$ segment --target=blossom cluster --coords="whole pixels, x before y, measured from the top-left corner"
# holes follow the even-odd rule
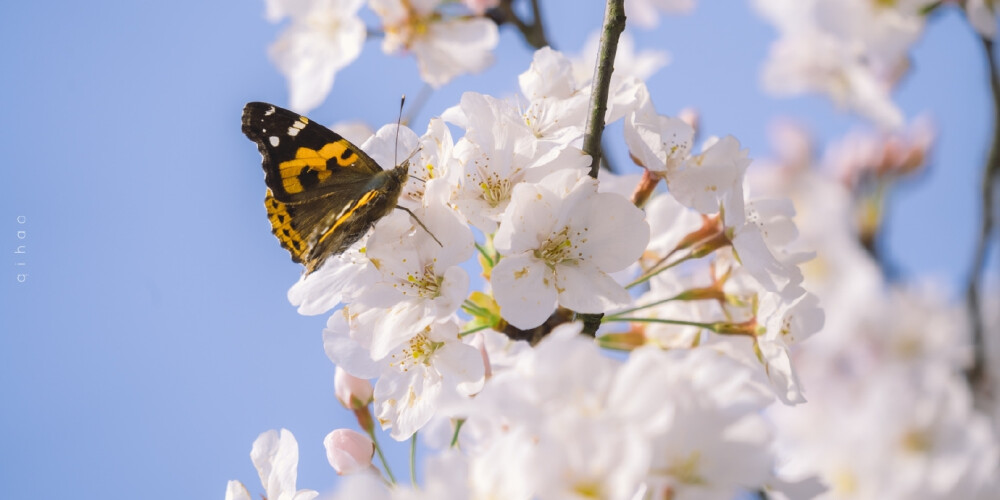
[[[382,49],[387,54],[411,53],[416,57],[422,80],[435,87],[440,87],[460,74],[480,71],[492,64],[492,52],[499,39],[496,23],[483,16],[487,8],[496,6],[497,1],[467,1],[464,9],[456,9],[443,0],[369,0],[368,5],[380,20],[379,30],[384,34]],[[359,58],[368,35],[368,30],[359,14],[365,0],[332,0],[312,1],[290,0],[267,0],[267,18],[275,23],[290,17],[290,24],[270,49],[271,58],[288,81],[290,90],[290,107],[304,114],[322,103],[332,88],[336,73]]]
[[[592,490],[627,499],[643,488],[665,497],[685,487],[728,494],[777,485],[767,428],[759,413],[775,396],[788,404],[804,402],[788,349],[819,329],[824,318],[813,297],[802,288],[798,265],[807,256],[787,250],[796,235],[789,203],[750,197],[743,181],[751,159],[735,138],[710,139],[694,154],[694,129],[683,121],[657,113],[641,75],[649,72],[656,55],[623,53],[610,89],[608,121],[626,121],[625,137],[636,163],[647,169],[646,178],[619,178],[602,172],[600,182],[587,174],[591,158],[580,150],[591,84],[564,54],[544,47],[519,79],[522,93],[518,102],[469,92],[418,135],[407,127],[389,124],[360,146],[380,164],[408,157],[411,177],[398,201],[416,217],[400,211],[381,218],[368,236],[292,286],[288,296],[303,314],[323,314],[338,305],[323,334],[326,353],[348,377],[377,380],[370,394],[376,422],[399,441],[425,428],[451,427],[472,479],[482,470],[493,470],[483,483],[469,482],[469,488],[513,487],[511,498],[558,497],[562,492]],[[573,316],[605,314],[596,340],[580,336]],[[343,469],[344,458],[335,443],[357,443],[340,436],[327,438],[332,463]],[[487,288],[474,291],[468,269],[475,255]],[[624,364],[605,358],[598,346],[634,352]],[[266,450],[291,446],[292,438],[265,434]],[[646,192],[662,177],[670,192]],[[542,339],[534,349],[515,338]],[[541,473],[546,463],[568,467]],[[295,481],[283,480],[290,495]],[[450,127],[464,131],[456,141]],[[634,393],[641,382],[648,394]]]
[[[791,477],[819,476],[832,498],[993,498],[1000,489],[995,471],[1000,463],[1000,439],[984,408],[976,408],[965,375],[973,356],[964,309],[953,305],[935,284],[905,285],[888,281],[864,246],[872,219],[879,219],[871,191],[889,191],[891,180],[922,168],[934,135],[920,120],[906,133],[891,134],[854,131],[816,156],[809,137],[798,124],[784,123],[774,128],[774,137],[784,146],[778,158],[759,168],[750,183],[762,191],[790,195],[797,201],[803,243],[816,250],[819,257],[805,267],[805,284],[819,296],[828,318],[824,333],[795,351],[799,377],[810,390],[810,402],[791,410],[774,405],[766,413],[775,426],[777,448],[798,458],[784,470]],[[872,190],[870,182],[882,183]]]
[[[398,500],[487,498],[728,499],[750,491],[778,498],[989,498],[1000,456],[996,431],[973,403],[960,373],[969,366],[969,344],[961,317],[936,294],[889,284],[863,246],[879,229],[870,194],[922,166],[934,136],[928,127],[916,125],[908,135],[850,136],[826,154],[831,176],[817,174],[810,142],[798,129],[784,128],[777,165],[763,169],[734,136],[702,138],[695,114],[663,115],[645,81],[668,60],[662,51],[636,52],[626,31],[619,46],[604,119],[622,124],[622,140],[641,175],[590,174],[591,159],[582,146],[592,95],[597,36],[574,58],[545,46],[518,79],[520,95],[505,99],[469,91],[418,131],[396,123],[370,133],[341,130],[384,167],[404,158],[411,174],[397,203],[403,210],[384,216],[364,238],[291,286],[287,298],[304,315],[330,314],[323,336],[324,350],[336,367],[336,397],[356,416],[361,432],[337,428],[323,440],[331,467],[346,478],[333,498]],[[763,71],[764,82],[777,93],[819,91],[884,126],[899,127],[905,120],[889,95],[935,1],[754,0],[755,6],[783,33]],[[496,1],[371,0],[387,54],[407,50],[416,56],[423,81],[438,87],[459,74],[484,69],[497,42]],[[357,16],[361,0],[269,0],[270,18],[292,17],[292,23],[271,54],[290,81],[292,107],[304,112],[323,101],[337,71],[359,55],[366,31]],[[318,491],[296,489],[297,443],[288,430],[261,433],[250,452],[268,499],[313,499]],[[433,449],[420,488],[397,485],[384,460],[382,471],[372,465],[378,428],[399,442],[420,434]],[[687,12],[694,0],[630,0],[624,7],[643,27],[655,27],[658,12]],[[969,19],[987,37],[995,19],[990,2],[965,2]],[[242,482],[230,481],[226,500],[251,499]]]
[[[781,37],[772,44],[769,56],[762,70],[761,79],[765,88],[776,95],[796,95],[806,93],[824,94],[838,105],[861,115],[885,128],[895,128],[904,125],[905,119],[900,109],[892,100],[891,94],[896,85],[910,70],[910,50],[923,33],[927,18],[931,12],[948,3],[937,0],[903,0],[886,2],[867,0],[752,0],[758,12],[777,28]],[[963,3],[970,23],[985,37],[992,38],[996,31],[995,3],[988,0],[969,0]]]

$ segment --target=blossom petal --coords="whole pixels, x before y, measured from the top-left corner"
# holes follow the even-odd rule
[[[629,303],[630,297],[627,291],[609,276],[595,267],[573,263],[557,265],[555,280],[556,278],[559,304],[576,312],[585,313],[602,313],[610,309],[623,306]]]
[[[297,477],[298,449],[297,442],[291,432],[286,429],[281,429],[280,433],[274,430],[270,430],[263,433],[255,440],[251,452],[251,459],[255,466],[269,498],[279,498],[284,494],[294,492]]]
[[[580,257],[604,272],[614,272],[624,269],[636,261],[645,249],[649,241],[650,231],[643,212],[622,196],[612,193],[598,193],[576,205],[569,219],[569,224],[572,230],[586,235],[580,241],[578,251],[582,254]]]
[[[380,373],[380,367],[371,358],[369,349],[350,335],[350,327],[343,311],[339,311],[331,316],[323,333],[324,350],[330,360],[349,374],[359,378],[376,378]]]
[[[501,223],[494,238],[494,246],[502,254],[515,254],[535,249],[549,237],[556,223],[556,208],[560,202],[559,198],[549,190],[535,184],[521,184],[516,187],[511,196],[511,203],[506,211],[501,217]]]
[[[292,24],[270,48],[271,58],[288,80],[290,91],[290,108],[302,113],[312,110],[324,100],[333,86],[335,73],[354,61],[360,54],[367,30],[359,17],[349,13],[320,13],[318,22],[312,23]],[[322,25],[326,23],[334,29],[317,29],[316,25]]]
[[[252,500],[252,498],[244,485],[240,481],[230,480],[227,485],[225,500]]]
[[[544,263],[526,254],[504,257],[492,271],[491,280],[496,300],[501,309],[501,315],[508,322],[518,328],[525,329],[534,327],[543,323],[556,308],[557,295],[553,273]]]
[[[485,381],[485,367],[482,354],[476,348],[461,342],[452,341],[446,343],[436,351],[434,364],[437,369],[445,378],[448,383],[455,383],[458,391],[464,395],[473,395],[482,388]]]

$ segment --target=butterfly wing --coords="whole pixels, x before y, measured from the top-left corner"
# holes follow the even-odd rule
[[[405,167],[385,171],[362,150],[331,130],[291,111],[266,103],[253,102],[245,106],[242,119],[242,129],[245,135],[256,143],[262,155],[267,189],[265,204],[273,232],[283,247],[291,253],[292,260],[305,266],[307,274],[319,268],[328,256],[343,252],[366,233],[376,221],[394,208],[405,180]]]
[[[256,143],[263,158],[262,164],[265,172],[265,181],[275,200],[292,205],[309,202],[319,198],[353,195],[383,169],[370,157],[360,149],[333,131],[294,112],[267,103],[253,102],[245,106],[242,118],[242,131],[250,139]]]

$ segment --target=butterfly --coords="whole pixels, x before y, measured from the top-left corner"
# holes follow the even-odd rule
[[[256,143],[261,154],[266,186],[265,204],[273,233],[295,262],[304,264],[306,276],[318,269],[329,256],[342,253],[369,231],[376,222],[395,209],[408,175],[408,160],[387,171],[362,150],[335,132],[299,114],[268,103],[252,102],[243,107],[242,132]]]

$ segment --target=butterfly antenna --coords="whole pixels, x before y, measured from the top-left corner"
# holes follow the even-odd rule
[[[404,93],[401,98],[398,116],[397,121],[397,127],[395,135],[394,154],[394,165],[399,165],[398,160],[398,143],[399,131],[401,124],[402,113],[406,97]]]

